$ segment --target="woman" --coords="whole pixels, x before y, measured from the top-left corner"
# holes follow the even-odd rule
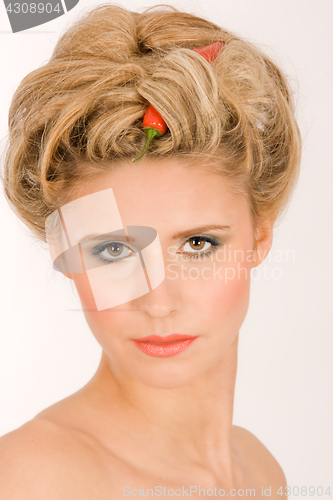
[[[285,76],[268,57],[252,45],[209,21],[167,6],[162,9],[150,8],[140,14],[112,5],[100,5],[78,21],[59,39],[49,62],[25,77],[14,94],[9,115],[10,139],[5,161],[4,184],[7,199],[21,218],[42,240],[47,241],[55,268],[74,281],[89,327],[102,348],[101,362],[95,376],[80,391],[39,413],[34,419],[0,439],[3,478],[0,492],[4,498],[31,498],[122,498],[126,496],[248,496],[281,498],[287,484],[281,466],[259,440],[247,430],[231,425],[237,361],[238,333],[248,310],[251,269],[259,265],[269,252],[275,222],[285,208],[298,177],[301,143],[290,90]],[[153,140],[141,158],[146,137],[143,119],[150,104],[157,111],[165,131]],[[211,59],[197,48],[218,47]]]

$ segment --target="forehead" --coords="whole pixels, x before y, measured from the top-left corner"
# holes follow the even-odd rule
[[[176,222],[175,218],[181,218],[196,221],[204,219],[207,224],[207,217],[222,217],[232,220],[249,213],[249,206],[247,200],[235,194],[231,189],[226,178],[204,167],[194,165],[187,165],[180,162],[163,160],[164,162],[144,161],[140,165],[130,162],[121,164],[111,171],[103,174],[89,181],[82,182],[75,197],[81,197],[111,188],[122,219],[125,224],[139,225],[143,224],[155,227],[168,221]],[[96,213],[102,209],[96,206]]]

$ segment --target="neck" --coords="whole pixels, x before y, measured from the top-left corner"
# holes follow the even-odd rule
[[[95,375],[84,389],[89,392],[89,401],[94,414],[98,413],[98,425],[106,442],[109,435],[113,440],[119,432],[123,439],[127,439],[136,450],[145,450],[149,456],[173,459],[173,463],[194,463],[205,468],[214,474],[232,478],[232,463],[231,436],[234,394],[236,374],[238,334],[227,351],[220,364],[186,386],[169,389],[163,389],[145,385],[124,373],[114,370],[107,354],[103,351],[99,367]]]

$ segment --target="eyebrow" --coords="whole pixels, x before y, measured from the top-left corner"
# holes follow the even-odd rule
[[[232,226],[211,224],[212,225],[206,225],[184,230],[176,233],[172,237],[173,240],[180,239],[185,237],[189,237],[201,233],[208,232],[213,230],[217,230],[230,231]],[[131,243],[135,243],[137,240],[136,238],[123,234],[116,234],[116,232],[112,232],[105,234],[94,234],[88,235],[82,238],[78,243],[83,243],[92,240],[104,240],[109,237],[114,238],[118,240],[126,242],[128,239]]]
[[[173,235],[172,239],[180,239],[182,238],[200,233],[208,232],[212,230],[220,230],[227,231],[231,230],[231,226],[223,225],[218,225],[213,224],[209,225],[201,226],[179,232],[174,235]]]
[[[93,234],[87,235],[80,239],[81,240],[77,243],[84,243],[91,240],[96,241],[102,241],[108,238],[114,238],[114,240],[124,241],[125,242],[129,241],[131,242],[135,242],[135,238],[129,236],[124,233],[118,233],[117,235],[117,231],[114,232],[112,232],[100,234]]]

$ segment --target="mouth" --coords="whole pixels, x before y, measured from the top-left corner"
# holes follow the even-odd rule
[[[164,336],[164,337],[156,335],[152,335],[133,340],[140,342],[147,342],[162,343],[166,343],[180,341],[188,340],[192,340],[197,337],[195,336],[190,335],[174,334],[170,334],[172,335]]]
[[[189,347],[199,336],[194,336],[175,334],[173,334],[168,336],[162,337],[154,335],[138,339],[132,339],[133,342],[138,349],[144,353],[150,356],[157,357],[170,357],[179,354]]]

